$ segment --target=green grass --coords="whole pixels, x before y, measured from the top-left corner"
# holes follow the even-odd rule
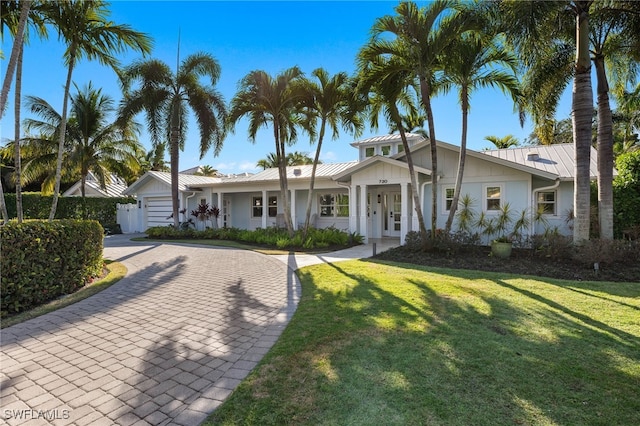
[[[303,292],[299,308],[278,342],[252,373],[204,424],[229,425],[372,425],[628,425],[640,423],[640,283],[573,282],[481,272],[426,268],[386,262],[351,261],[300,269]]]
[[[127,269],[122,263],[106,260],[105,263],[108,270],[108,274],[102,278],[97,280],[73,293],[62,297],[45,304],[24,312],[2,319],[0,328],[5,328],[65,307],[87,298],[103,290],[116,283],[126,275]]]

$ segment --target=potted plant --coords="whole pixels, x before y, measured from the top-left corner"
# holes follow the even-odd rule
[[[505,203],[499,210],[498,215],[492,218],[488,218],[484,212],[480,215],[477,225],[483,229],[482,233],[491,237],[496,234],[498,236],[491,240],[491,251],[492,255],[500,258],[507,258],[511,256],[512,249],[514,241],[520,241],[522,237],[522,231],[528,227],[530,222],[525,209],[518,215],[512,210],[509,203]]]

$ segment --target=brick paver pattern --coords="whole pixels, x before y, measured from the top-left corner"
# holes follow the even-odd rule
[[[101,293],[70,306],[1,331],[0,382],[0,422],[12,425],[24,424],[87,425],[198,425],[224,400],[273,345],[295,310],[300,293],[299,280],[286,264],[274,258],[243,250],[197,246],[131,242],[124,235],[105,238],[105,258],[122,262],[129,269],[126,277]]]

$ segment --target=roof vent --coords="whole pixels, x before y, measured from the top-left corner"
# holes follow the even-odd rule
[[[536,161],[540,159],[539,154],[535,152],[529,152],[527,155],[527,160],[530,161]]]
[[[294,177],[295,176],[300,176],[301,174],[301,169],[297,168],[293,170]]]

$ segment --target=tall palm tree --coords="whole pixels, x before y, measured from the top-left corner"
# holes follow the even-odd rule
[[[126,170],[136,173],[139,167],[138,154],[143,148],[137,139],[138,127],[136,123],[130,122],[125,125],[119,122],[109,122],[108,118],[115,110],[114,99],[102,94],[101,89],[95,89],[90,83],[81,90],[76,87],[78,93],[70,99],[70,116],[66,127],[65,148],[63,154],[63,173],[70,178],[79,178],[81,182],[81,193],[84,198],[86,179],[90,172],[96,177],[103,188],[109,183],[112,174]],[[23,140],[26,157],[25,177],[27,182],[45,173],[44,188],[45,192],[50,189],[55,180],[58,133],[63,129],[61,116],[45,99],[29,96],[27,100],[27,105],[33,114],[40,116],[43,120],[27,119],[24,124],[27,130],[37,132],[40,137],[28,137]]]
[[[286,165],[288,166],[309,165],[314,163],[314,159],[310,157],[308,153],[296,151],[289,153],[287,153],[285,161]],[[264,171],[269,168],[274,168],[278,167],[278,159],[275,153],[272,152],[267,155],[267,158],[259,160],[256,164],[257,167],[261,167]],[[321,161],[318,161],[318,165],[322,163]]]
[[[502,137],[497,136],[493,135],[486,136],[484,139],[490,142],[498,149],[506,149],[512,147],[516,147],[520,145],[519,141],[513,134],[509,134]]]
[[[264,126],[272,125],[278,165],[281,196],[284,206],[284,215],[285,225],[290,235],[294,232],[293,227],[286,169],[286,146],[294,143],[297,139],[299,127],[313,134],[313,129],[307,117],[304,113],[304,107],[308,102],[308,95],[302,86],[303,74],[298,67],[292,67],[273,77],[261,70],[252,71],[241,80],[239,89],[231,102],[231,110],[229,116],[229,126],[233,130],[240,119],[246,116],[249,120],[248,136],[250,141],[254,143],[259,129]]]
[[[126,67],[121,74],[121,82],[125,95],[120,110],[120,116],[124,118],[132,117],[141,112],[146,112],[148,129],[154,146],[165,140],[169,140],[171,175],[172,209],[175,227],[179,226],[178,184],[179,174],[179,150],[184,148],[187,125],[188,107],[194,112],[197,124],[200,131],[200,159],[212,148],[215,157],[219,154],[226,134],[225,127],[227,111],[223,98],[214,87],[220,76],[220,66],[214,57],[205,53],[197,53],[189,56],[181,63],[174,75],[170,67],[161,61],[154,59],[136,62]],[[132,84],[140,84],[136,89],[132,91]],[[199,79],[204,78],[206,84]]]
[[[440,66],[439,61],[442,54],[466,28],[466,22],[456,10],[458,3],[448,0],[436,0],[420,8],[413,2],[401,2],[395,9],[396,14],[392,16],[388,15],[377,19],[372,28],[372,38],[359,53],[361,60],[371,60],[377,56],[388,55],[402,59],[393,65],[405,67],[418,82],[421,101],[428,120],[432,171],[431,182],[432,189],[431,236],[435,239],[437,220],[437,184],[438,176],[437,143],[431,98],[435,93],[434,89],[435,75]]]
[[[424,128],[424,124],[427,118],[420,110],[417,109],[401,115],[402,128],[407,132],[421,135],[426,139],[428,139],[428,133]],[[400,131],[399,127],[394,123],[389,123],[389,133],[395,133]]]
[[[200,170],[195,175],[212,177],[218,175],[218,170],[209,165],[205,165],[200,167]]]
[[[423,244],[427,248],[428,235],[421,206],[416,175],[411,152],[406,135],[403,122],[404,117],[417,115],[417,110],[411,90],[416,91],[412,81],[412,74],[402,62],[402,57],[390,57],[378,56],[374,57],[360,58],[358,71],[361,84],[359,90],[372,95],[369,110],[370,124],[372,128],[378,128],[378,117],[382,114],[390,125],[398,129],[403,145],[411,182],[411,191]],[[399,105],[408,112],[403,115],[400,110]]]
[[[261,167],[265,170],[269,168],[273,168],[278,167],[278,159],[275,153],[271,152],[272,153],[269,153],[265,159],[258,160],[256,166]]]
[[[67,67],[67,76],[64,90],[61,123],[62,127],[59,136],[58,153],[52,206],[48,220],[54,220],[59,194],[66,130],[68,101],[73,72],[78,61],[84,57],[90,60],[96,59],[101,63],[118,70],[119,63],[114,54],[124,52],[127,48],[132,48],[144,54],[151,52],[151,40],[147,35],[133,30],[127,25],[120,25],[108,20],[109,14],[107,3],[101,0],[88,1],[84,0],[69,0],[61,2],[49,2],[43,4],[42,10],[47,22],[53,25],[59,36],[66,44],[66,49],[63,56],[64,62]]]
[[[568,82],[573,78],[572,112],[575,158],[573,241],[577,243],[589,239],[590,211],[590,159],[593,98],[591,79],[591,61],[589,48],[590,22],[590,14],[593,4],[593,0],[566,0],[551,2],[528,2],[508,1],[496,3],[498,12],[495,19],[503,23],[509,40],[514,44],[528,71],[525,81],[533,90],[525,90],[525,94],[533,108],[534,122],[539,123],[548,121],[564,88],[563,82]],[[566,58],[573,58],[573,63],[569,62]]]
[[[314,116],[320,121],[317,139],[315,155],[312,161],[312,169],[306,208],[304,226],[305,235],[309,227],[314,190],[316,171],[320,156],[325,133],[328,127],[333,141],[339,137],[339,127],[341,126],[355,135],[361,134],[363,125],[358,114],[350,108],[354,105],[349,100],[350,94],[348,90],[349,77],[346,73],[340,72],[332,76],[323,68],[317,68],[312,73],[313,79],[307,80],[305,85],[312,97],[309,107]]]
[[[155,171],[170,172],[170,167],[166,163],[164,157],[166,151],[167,143],[158,143],[153,146],[144,156],[142,161],[143,167],[143,172],[150,171]]]
[[[457,209],[465,167],[468,121],[471,94],[477,89],[491,87],[497,87],[510,96],[516,105],[521,102],[519,83],[515,75],[518,65],[517,58],[503,47],[497,37],[489,37],[478,34],[468,33],[456,42],[444,57],[444,75],[441,88],[446,92],[453,87],[459,87],[458,95],[462,113],[462,131],[457,173],[453,199],[445,227],[446,231],[450,232]]]

